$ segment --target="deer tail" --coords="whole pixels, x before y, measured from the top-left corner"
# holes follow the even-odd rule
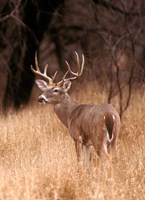
[[[116,117],[112,114],[106,114],[104,117],[105,124],[106,128],[107,140],[110,144],[111,143],[115,136],[114,133],[115,118]]]
[[[107,155],[109,156],[109,155],[114,148],[115,146],[116,139],[115,128],[116,130],[115,115],[113,114],[107,113],[104,118],[105,124],[105,131],[106,129],[105,134],[106,134],[104,138],[103,145],[104,145],[104,149]]]

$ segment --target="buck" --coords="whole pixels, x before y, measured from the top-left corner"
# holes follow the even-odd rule
[[[45,81],[41,79],[36,80],[36,83],[43,92],[38,98],[38,102],[43,103],[47,103],[51,104],[56,114],[60,120],[67,128],[71,137],[73,138],[75,145],[76,152],[78,161],[82,161],[83,146],[87,147],[86,148],[86,168],[89,173],[90,167],[90,155],[91,151],[90,147],[93,146],[97,154],[102,160],[110,158],[110,156],[115,147],[119,132],[120,128],[120,118],[118,113],[114,107],[110,104],[96,104],[98,105],[83,104],[72,101],[71,97],[67,94],[71,86],[71,81],[72,81],[80,77],[82,74],[84,66],[84,56],[82,53],[82,58],[80,62],[80,57],[77,52],[75,52],[76,56],[76,61],[78,70],[77,72],[73,72],[68,62],[65,61],[69,70],[64,74],[63,78],[59,82],[55,82],[57,72],[51,77],[47,76],[47,71],[48,65],[45,66],[43,74],[40,70],[38,64],[37,55],[35,55],[35,60],[36,70],[31,66],[32,71],[37,75],[46,80]],[[66,78],[69,72],[72,77]]]

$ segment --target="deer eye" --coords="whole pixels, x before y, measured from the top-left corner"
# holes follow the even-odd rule
[[[58,93],[59,91],[58,87],[57,89],[56,87],[53,91],[54,93]]]

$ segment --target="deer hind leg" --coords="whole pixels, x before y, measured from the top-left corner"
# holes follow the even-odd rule
[[[108,149],[110,145],[107,137],[104,137],[103,141],[103,145],[102,150],[106,155],[108,159],[109,158],[110,159],[111,158],[109,149]]]
[[[115,150],[116,142],[115,137],[114,140],[111,141],[108,145],[108,152],[111,156],[114,150]]]
[[[94,148],[97,154],[102,161],[109,157],[107,142],[107,140],[104,134],[104,130],[102,130],[98,128],[98,129],[96,128],[97,131],[92,131],[90,135],[90,138],[92,142]]]

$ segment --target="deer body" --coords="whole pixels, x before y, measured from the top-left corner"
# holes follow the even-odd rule
[[[48,78],[49,84],[43,80],[36,80],[37,86],[44,92],[38,97],[38,101],[42,103],[50,103],[53,107],[54,111],[62,123],[65,125],[69,132],[75,143],[75,147],[77,155],[78,161],[81,161],[82,155],[83,146],[87,147],[86,148],[86,167],[88,172],[90,168],[90,146],[93,146],[100,159],[106,159],[106,157],[110,157],[110,154],[113,150],[115,146],[118,136],[120,128],[120,118],[118,113],[114,107],[110,104],[100,104],[94,105],[86,104],[82,104],[72,101],[70,97],[67,92],[70,88],[71,84],[71,78],[65,79],[67,72],[61,82],[54,83],[51,78],[46,76],[46,68],[43,75],[39,70],[37,60],[36,63],[37,71],[32,68],[33,72],[39,75],[43,76],[43,78]],[[72,80],[81,75],[84,62],[84,57],[82,57],[82,66],[79,73],[75,73],[71,71],[68,63],[67,63],[69,71],[76,77],[72,77]],[[78,54],[76,52],[78,65],[80,65]]]
[[[80,160],[82,156],[81,153],[82,155],[81,145],[87,146],[86,147],[88,151],[90,146],[94,146],[94,148],[96,152],[101,159],[104,159],[105,153],[107,156],[114,150],[119,131],[120,127],[120,118],[117,111],[116,110],[111,104],[102,104],[92,105],[82,104],[71,101],[70,97],[67,95],[68,96],[63,98],[66,99],[58,104],[53,105],[54,111],[62,123],[67,127],[71,137],[72,137],[75,143],[78,160]],[[87,170],[89,171],[90,166],[89,165],[90,155],[87,155],[87,151],[86,154]]]

